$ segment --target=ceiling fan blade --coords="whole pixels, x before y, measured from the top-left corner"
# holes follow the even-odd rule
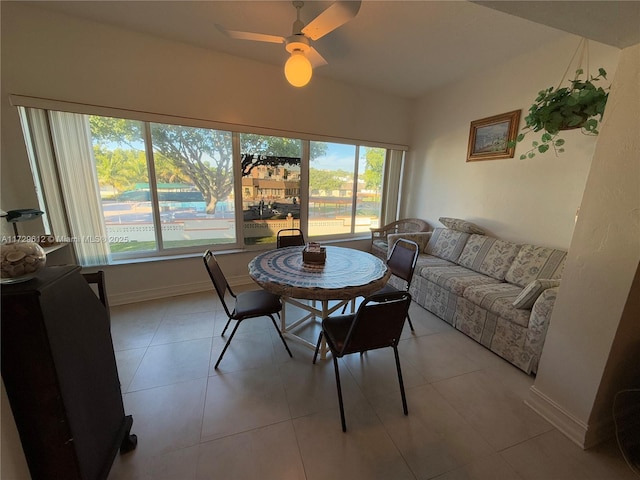
[[[228,30],[219,24],[215,24],[216,28],[221,32],[227,36],[234,39],[257,41],[263,42],[274,43],[285,43],[285,38],[280,36],[248,32]]]
[[[337,1],[321,13],[307,25],[302,30],[301,32],[313,40],[317,40],[327,34],[354,18],[360,9],[361,1]]]
[[[313,68],[319,67],[327,64],[327,62],[314,47],[309,47],[309,50],[305,54],[311,64]]]

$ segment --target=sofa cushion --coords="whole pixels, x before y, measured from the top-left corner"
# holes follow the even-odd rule
[[[448,217],[440,217],[439,220],[445,227],[462,232],[472,234],[485,234],[484,230],[472,223],[464,220]]]
[[[455,262],[458,258],[464,247],[470,234],[450,229],[440,228],[435,228],[425,249],[425,253],[441,258]]]
[[[472,234],[468,240],[457,262],[460,265],[471,269],[477,272],[485,274],[502,281],[515,258],[520,246],[514,243],[482,235]]]
[[[428,267],[434,267],[453,266],[457,265],[455,263],[438,257],[426,254],[420,254],[416,262],[414,277],[416,276],[420,276],[423,268]]]
[[[461,296],[466,288],[476,285],[491,283],[500,283],[496,279],[460,266],[452,266],[450,267],[426,267],[422,269],[421,276],[434,283],[456,294]],[[515,299],[516,294],[511,302]]]
[[[536,246],[527,244],[522,246],[510,268],[505,276],[505,280],[510,283],[517,285],[523,288],[533,281],[539,278],[552,279],[560,278],[563,270],[566,256],[566,252],[550,248]]]
[[[537,299],[543,291],[549,288],[560,286],[560,280],[554,279],[537,279],[527,285],[513,302],[514,307],[518,309],[531,309]]]
[[[416,262],[416,271],[420,271],[424,267],[437,267],[452,266],[456,266],[455,263],[445,259],[431,255],[425,254],[420,254]]]
[[[464,291],[463,298],[507,320],[526,328],[529,322],[530,311],[526,310],[518,309],[513,306],[514,301],[523,289],[513,284],[505,283],[497,283],[471,286]]]

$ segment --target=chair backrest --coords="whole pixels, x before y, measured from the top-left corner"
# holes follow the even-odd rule
[[[88,284],[96,286],[97,294],[98,298],[104,306],[107,311],[108,316],[110,317],[108,298],[106,292],[106,285],[104,271],[101,270],[93,273],[82,273],[83,278],[85,279]]]
[[[416,242],[400,238],[393,246],[390,254],[387,260],[387,264],[393,275],[398,277],[407,282],[407,290],[412,279],[419,253],[419,248],[420,248]]]
[[[229,309],[225,301],[225,297],[227,290],[234,297],[236,296],[231,289],[215,257],[211,251],[207,250],[203,256],[203,261],[212,282],[224,308],[228,316],[232,316],[232,312]]]
[[[294,246],[305,246],[305,241],[304,236],[301,230],[297,228],[292,228],[288,229],[282,229],[278,231],[277,236],[277,248],[289,247]]]
[[[385,347],[396,346],[400,338],[411,301],[411,295],[403,290],[391,293],[373,295],[366,298],[359,307],[339,355],[342,355]]]

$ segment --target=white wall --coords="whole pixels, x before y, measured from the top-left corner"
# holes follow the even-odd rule
[[[640,325],[637,317],[630,318],[631,312],[638,311],[638,291],[630,292],[640,261],[640,102],[640,44],[623,50],[608,102],[605,121],[599,137],[584,195],[581,211],[568,255],[562,283],[552,317],[535,384],[532,390],[531,402],[539,411],[565,424],[566,429],[573,432],[575,442],[588,446],[594,443],[611,428],[611,406],[615,391],[631,386],[640,387],[640,377],[629,378],[638,372],[638,345],[640,341]],[[604,379],[605,369],[610,370]]]
[[[557,157],[551,152],[526,160],[519,160],[520,153],[527,151],[534,137],[527,138],[517,147],[515,158],[466,162],[470,125],[472,121],[522,108],[521,129],[528,109],[540,90],[559,83],[579,42],[579,37],[568,35],[553,44],[542,44],[538,50],[525,54],[489,71],[468,77],[464,80],[430,93],[419,100],[415,108],[405,188],[407,202],[403,201],[403,216],[425,218],[433,227],[442,226],[437,219],[444,216],[468,219],[483,227],[490,234],[511,240],[567,249],[571,239],[576,211],[580,205],[596,139],[585,136],[578,131],[565,132],[566,152]],[[620,50],[590,41],[590,65],[593,70],[603,66],[611,79],[614,75]]]
[[[325,79],[317,72],[310,84],[302,89],[294,89],[285,81],[282,67],[264,64],[99,24],[22,5],[18,2],[2,2],[2,76],[0,101],[2,108],[2,168],[0,208],[5,210],[38,207],[16,109],[9,104],[8,94],[16,94],[222,122],[359,140],[400,144],[408,144],[410,104],[407,100]],[[183,293],[206,283],[207,279],[199,258],[108,268],[109,291],[116,304],[121,300],[169,292]],[[248,279],[245,254],[234,262],[229,262],[229,276]],[[37,234],[37,221],[21,224],[21,233]]]
[[[291,87],[284,78],[282,66],[268,65],[154,37],[24,6],[16,2],[2,3],[2,66],[3,92],[152,112],[298,132],[403,144],[408,140],[408,101],[322,78],[320,68],[307,88],[299,89]]]

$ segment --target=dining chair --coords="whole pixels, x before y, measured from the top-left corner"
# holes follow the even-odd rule
[[[419,253],[420,248],[416,242],[401,238],[396,241],[387,259],[387,265],[393,275],[401,280],[405,283],[404,291],[409,291]],[[385,286],[373,294],[392,293],[390,292],[402,291],[387,282]],[[412,322],[407,312],[407,318],[411,331],[415,332]],[[342,313],[344,314],[348,305],[344,305]]]
[[[235,294],[229,285],[212,251],[208,250],[203,254],[203,260],[208,273],[228,317],[228,320],[223,330],[222,335],[223,337],[232,319],[237,321],[225,345],[216,362],[214,368],[217,369],[241,322],[247,319],[268,316],[271,320],[290,357],[292,354],[275,321],[274,314],[278,316],[282,308],[280,297],[264,290],[258,290],[243,292]],[[227,304],[225,298],[227,292],[234,298],[235,303],[231,311]]]
[[[355,314],[340,315],[323,319],[321,328],[313,359],[315,365],[323,337],[325,338],[333,359],[342,426],[342,430],[346,433],[346,425],[338,364],[337,359],[352,353],[363,353],[367,351],[387,347],[393,347],[403,407],[404,415],[408,414],[407,404],[397,346],[400,338],[411,300],[411,295],[405,291],[397,291],[369,296],[362,303]]]
[[[416,242],[401,238],[396,241],[387,260],[387,265],[394,276],[405,282],[405,287],[404,291],[408,292],[414,273],[416,264],[419,254],[420,248]],[[388,283],[382,288],[374,294],[380,294],[394,292],[400,290]],[[407,313],[407,319],[411,332],[415,331],[408,312]]]
[[[100,270],[100,271],[89,273],[82,273],[83,277],[90,286],[95,284],[95,290],[98,297],[100,301],[106,309],[108,318],[110,319],[110,314],[109,309],[108,298],[106,292],[106,287],[105,276],[104,271]]]
[[[278,231],[277,236],[277,243],[276,247],[279,248],[295,246],[305,246],[305,241],[304,236],[301,230],[297,228],[290,228],[288,229],[282,229]]]

